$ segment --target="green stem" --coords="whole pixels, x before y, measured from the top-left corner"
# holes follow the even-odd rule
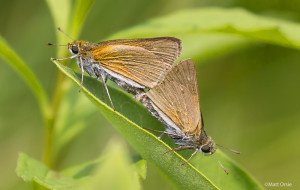
[[[46,165],[50,168],[54,168],[55,167],[53,151],[54,151],[54,144],[55,128],[55,124],[57,117],[58,110],[61,103],[62,98],[67,90],[69,89],[71,85],[70,81],[66,79],[66,78],[62,72],[58,72],[57,80],[55,89],[52,103],[49,116],[45,121],[46,125],[46,141],[45,146],[44,161]]]

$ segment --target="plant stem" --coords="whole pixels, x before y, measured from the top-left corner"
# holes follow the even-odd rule
[[[54,146],[55,126],[55,122],[57,118],[58,109],[60,105],[62,98],[65,93],[70,87],[70,81],[66,79],[63,73],[59,71],[57,78],[56,85],[53,98],[52,105],[50,111],[49,117],[47,118],[46,119],[46,142],[44,156],[44,161],[46,165],[50,168],[54,168],[55,167],[53,151],[54,151]]]

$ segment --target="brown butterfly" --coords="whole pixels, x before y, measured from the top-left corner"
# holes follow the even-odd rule
[[[158,37],[156,38],[149,38],[127,39],[113,40],[101,42],[96,44],[83,41],[77,41],[75,40],[67,45],[69,51],[72,56],[71,57],[55,60],[61,60],[77,58],[77,63],[82,72],[81,87],[83,83],[83,74],[85,70],[90,75],[102,80],[112,106],[114,108],[106,83],[108,77],[109,78],[127,91],[135,95],[144,92],[144,89],[148,88],[152,88],[160,82],[162,81],[165,75],[180,55],[182,49],[181,40],[173,37]],[[60,28],[57,29],[64,33]],[[48,43],[48,45],[56,45],[52,44]]]
[[[216,149],[216,143],[206,134],[199,102],[199,95],[196,69],[195,65],[191,59],[186,60],[183,60],[173,67],[166,75],[164,80],[159,84],[151,89],[140,98],[140,100],[149,110],[152,114],[165,124],[166,130],[161,133],[163,134],[167,134],[176,141],[174,143],[180,146],[167,152],[178,150],[191,149],[196,150],[186,162],[188,162],[198,151],[206,155],[211,155],[215,153]],[[227,171],[219,161],[227,175]],[[231,150],[236,153],[240,153],[239,152]]]

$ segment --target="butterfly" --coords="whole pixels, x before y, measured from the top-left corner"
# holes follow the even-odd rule
[[[84,41],[74,41],[68,44],[68,50],[72,56],[67,58],[57,59],[55,60],[63,60],[76,58],[78,66],[81,71],[81,87],[83,83],[84,70],[90,75],[102,80],[105,89],[107,93],[112,106],[114,108],[106,83],[107,79],[108,78],[116,83],[121,87],[132,94],[137,95],[144,92],[144,89],[152,88],[162,81],[164,77],[181,54],[182,47],[181,40],[173,37],[159,37],[155,38],[148,38],[126,39],[111,40],[98,43],[91,43]],[[69,37],[69,36],[59,28],[58,29]],[[54,44],[48,43],[48,45],[56,45]]]
[[[175,151],[187,149],[194,149],[194,152],[186,162],[188,162],[198,151],[206,155],[211,155],[215,153],[216,149],[216,143],[205,132],[203,119],[200,107],[197,74],[196,66],[191,59],[181,61],[172,68],[166,75],[163,81],[144,94],[139,100],[147,107],[150,112],[166,126],[166,130],[161,133],[169,135],[179,147],[168,151]],[[228,172],[218,160],[226,173],[228,174]],[[240,152],[234,151],[236,153]]]

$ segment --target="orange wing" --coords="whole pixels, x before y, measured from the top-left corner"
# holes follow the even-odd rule
[[[155,38],[143,38],[129,39],[111,40],[99,43],[98,45],[103,46],[108,46],[123,45],[134,46],[143,48],[156,55],[160,57],[163,61],[163,62],[169,66],[172,66],[177,59],[178,59],[181,54],[182,49],[182,45],[181,40],[173,37],[159,37]]]
[[[160,82],[164,77],[168,70],[172,67],[173,63],[177,60],[181,53],[181,42],[179,39],[170,37],[163,37],[159,38],[146,38],[138,39],[118,40],[114,40],[102,42],[96,45],[92,50],[94,57],[93,57],[95,61],[105,68],[115,72],[135,81],[144,86],[152,88]]]
[[[164,81],[158,85],[147,92],[147,95],[161,111],[165,113],[181,130],[187,133],[192,134],[196,134],[200,135],[203,126],[200,109],[198,88],[197,75],[196,69],[193,61],[189,59],[190,60],[184,60],[179,63],[173,67],[171,71],[166,75]]]

